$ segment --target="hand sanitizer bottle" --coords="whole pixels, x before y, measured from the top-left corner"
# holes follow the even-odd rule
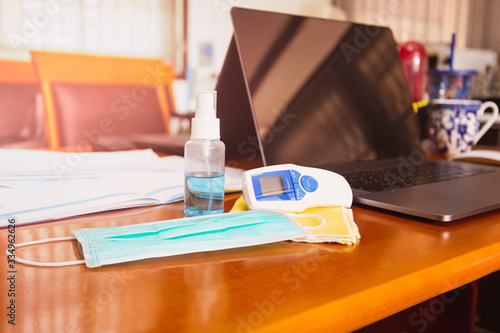
[[[219,120],[216,116],[216,91],[199,91],[196,97],[196,107],[195,116],[192,120],[191,133],[190,139],[185,145],[184,155],[185,163],[185,182],[184,211],[186,216],[197,216],[222,213],[224,212],[224,185],[225,163],[225,145],[220,139],[220,125]]]

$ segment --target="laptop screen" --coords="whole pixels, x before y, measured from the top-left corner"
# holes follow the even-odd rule
[[[237,47],[247,93],[265,164],[294,163],[307,166],[318,166],[379,159],[407,155],[414,149],[419,133],[416,117],[412,110],[411,99],[392,32],[387,28],[329,20],[238,8],[231,10],[234,28],[233,48]],[[240,153],[247,151],[244,142],[240,142],[239,149]]]

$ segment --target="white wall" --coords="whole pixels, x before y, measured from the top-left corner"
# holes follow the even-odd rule
[[[220,72],[233,31],[230,15],[230,8],[233,6],[289,13],[294,14],[316,16],[345,19],[345,13],[332,7],[329,0],[213,0],[190,0],[188,11],[188,65],[193,75],[193,91],[204,89],[213,89],[216,82],[216,77]],[[205,62],[206,58],[200,56],[200,48],[207,43],[212,46],[213,56],[210,63]]]

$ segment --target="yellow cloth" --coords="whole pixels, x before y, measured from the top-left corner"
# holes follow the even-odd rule
[[[293,239],[293,241],[314,243],[333,242],[348,245],[355,245],[361,237],[358,228],[353,219],[352,209],[338,206],[333,207],[328,207],[310,208],[299,213],[287,214],[307,229],[312,234],[299,238]],[[235,203],[230,212],[236,212],[249,210],[249,209],[242,195]]]

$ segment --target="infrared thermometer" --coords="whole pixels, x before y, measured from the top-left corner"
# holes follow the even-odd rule
[[[336,173],[326,170],[310,167],[305,167],[292,164],[283,164],[258,168],[244,172],[242,176],[243,194],[245,201],[250,209],[266,209],[284,212],[300,212],[308,208],[317,207],[339,206],[350,207],[353,199],[352,191],[350,186],[344,177]]]

